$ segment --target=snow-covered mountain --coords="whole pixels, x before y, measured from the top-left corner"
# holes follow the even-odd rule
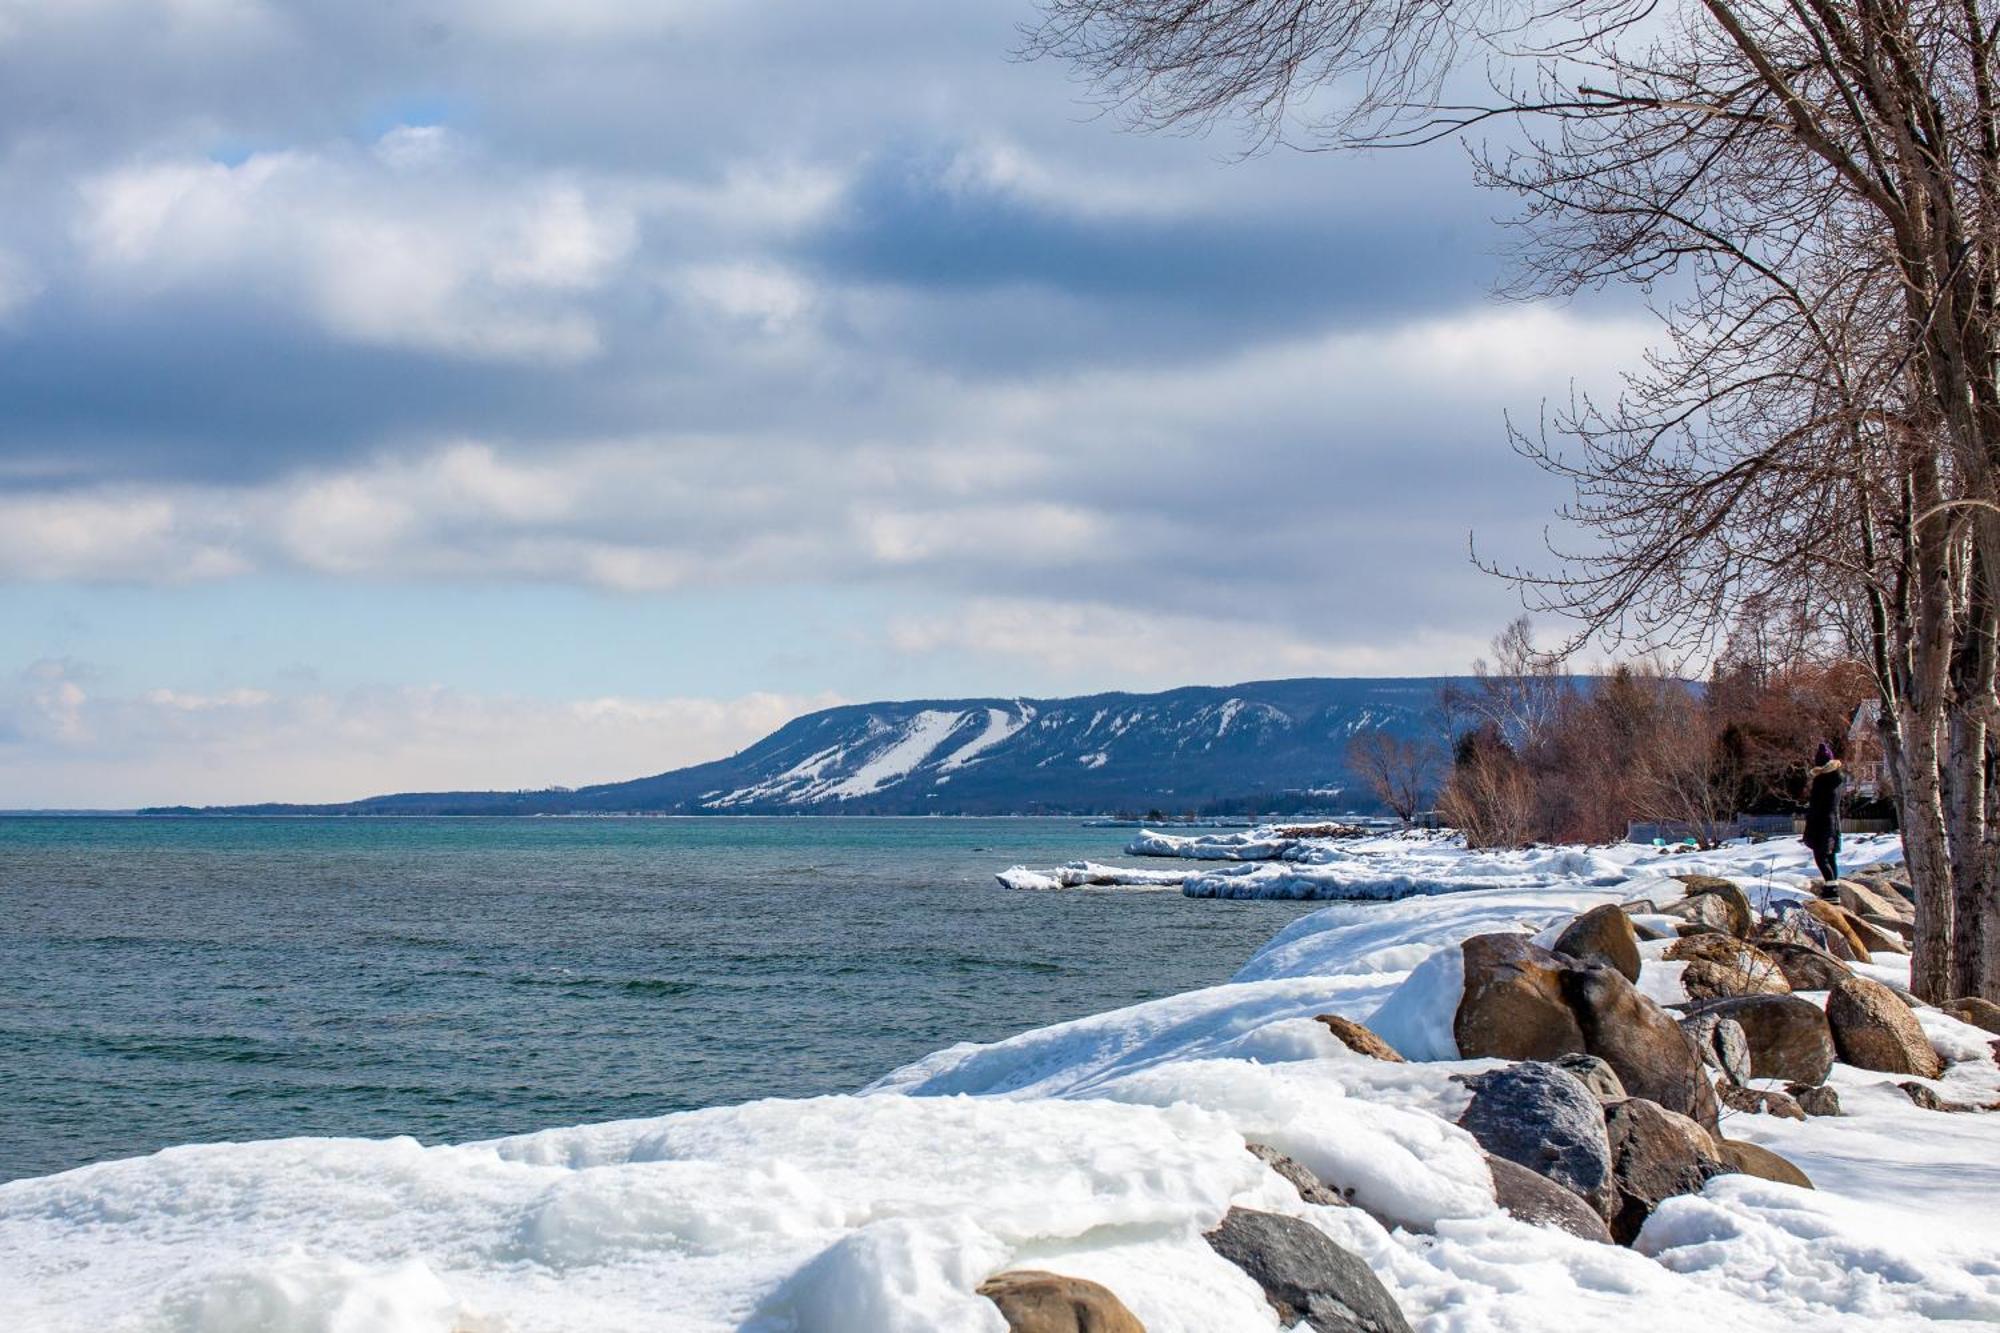
[[[1366,800],[1345,770],[1344,751],[1354,734],[1379,728],[1410,735],[1427,730],[1440,679],[1315,678],[1178,689],[1156,694],[1111,693],[1078,698],[930,700],[842,706],[803,716],[730,758],[641,779],[564,791],[403,794],[322,807],[235,807],[240,813],[574,813],[597,812],[907,814],[1178,812],[1340,805]]]

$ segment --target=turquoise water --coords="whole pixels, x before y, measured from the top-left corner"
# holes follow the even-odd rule
[[[188,820],[0,817],[0,1179],[45,1173],[179,1143],[301,1135],[410,1135],[439,1142],[770,1097],[849,1091],[903,1062],[959,1040],[991,1040],[1025,1029],[1223,980],[1305,904],[1191,900],[1174,893],[1021,893],[998,888],[991,873],[1016,861],[1042,866],[1080,857],[1116,861],[1130,831],[1045,819]]]

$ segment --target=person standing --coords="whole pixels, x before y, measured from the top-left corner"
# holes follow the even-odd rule
[[[1829,884],[1838,878],[1837,859],[1841,843],[1838,791],[1845,779],[1842,763],[1834,754],[1829,744],[1822,742],[1817,748],[1808,776],[1807,810],[1803,840],[1811,850],[1823,880]]]

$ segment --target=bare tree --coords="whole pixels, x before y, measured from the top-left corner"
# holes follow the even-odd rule
[[[1427,740],[1401,737],[1381,728],[1359,733],[1350,740],[1346,753],[1348,768],[1363,780],[1370,791],[1408,828],[1417,814],[1427,807],[1434,784],[1439,753]]]
[[[1919,909],[1912,986],[1921,997],[2000,993],[2000,782],[2000,702],[1995,693],[2000,580],[2000,98],[1993,69],[2000,29],[1979,0],[1435,0],[1049,0],[1030,48],[1074,61],[1145,124],[1199,126],[1241,113],[1260,138],[1329,147],[1409,145],[1505,126],[1501,148],[1474,148],[1479,178],[1522,199],[1527,241],[1513,291],[1559,295],[1618,281],[1679,293],[1661,312],[1667,341],[1613,404],[1576,401],[1515,444],[1576,488],[1571,518],[1594,536],[1547,571],[1507,569],[1538,606],[1574,617],[1577,642],[1631,643],[1693,657],[1712,652],[1746,598],[1791,608],[1826,633],[1859,631],[1867,646]],[[1467,98],[1459,89],[1480,65],[1489,71],[1487,95]]]

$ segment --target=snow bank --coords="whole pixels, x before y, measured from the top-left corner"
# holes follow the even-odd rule
[[[1625,1333],[1710,1326],[1744,1330],[1867,1330],[2000,1320],[2000,1116],[1922,1112],[1884,1076],[1835,1068],[1846,1115],[1802,1123],[1733,1114],[1726,1132],[1779,1150],[1815,1178],[1817,1194],[1733,1175],[1659,1210],[1632,1251],[1593,1244],[1498,1213],[1479,1151],[1455,1123],[1468,1095],[1455,1077],[1498,1062],[1456,1059],[1449,1028],[1460,986],[1457,941],[1490,930],[1543,931],[1595,903],[1627,900],[1669,868],[1727,873],[1790,893],[1804,854],[1783,843],[1668,859],[1653,849],[1544,849],[1495,858],[1405,842],[1380,856],[1430,859],[1424,877],[1471,886],[1383,903],[1340,902],[1293,922],[1224,984],[926,1057],[850,1097],[771,1101],[454,1146],[393,1141],[305,1140],[185,1148],[0,1187],[0,1329],[506,1333],[655,1329],[797,1333],[1002,1328],[978,1281],[1010,1265],[1052,1269],[1106,1283],[1157,1333],[1270,1333],[1274,1319],[1254,1286],[1199,1238],[1233,1204],[1301,1215],[1372,1265],[1419,1328],[1477,1333],[1613,1324]],[[1924,1028],[1957,1063],[1933,1086],[1950,1101],[2000,1098],[2000,1074],[1980,1033],[1928,1011]],[[1357,1208],[1311,1207],[1243,1148],[1247,1139],[1273,1144],[1353,1195]],[[1353,1054],[1313,1018],[1324,1012],[1368,1021],[1415,1063],[1384,1063]],[[1256,870],[1348,865],[1311,850]],[[1889,858],[1887,840],[1855,839],[1856,862]],[[1083,884],[1106,867],[1071,866]]]

